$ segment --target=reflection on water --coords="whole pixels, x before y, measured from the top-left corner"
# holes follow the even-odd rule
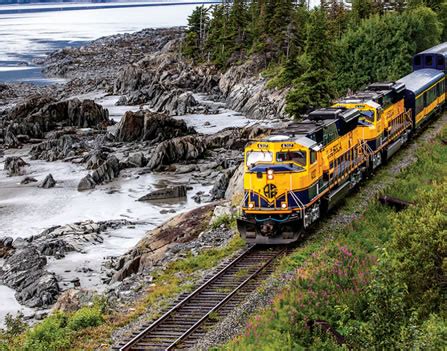
[[[159,28],[177,26],[183,26],[187,24],[187,18],[196,5],[175,5],[171,6],[136,7],[132,8],[107,8],[88,10],[53,12],[23,13],[13,14],[0,14],[0,82],[11,81],[30,81],[34,83],[42,83],[42,77],[38,68],[32,64],[32,60],[43,56],[49,52],[63,47],[80,45],[100,37],[120,33],[133,32],[146,28]],[[23,67],[24,63],[31,65],[25,70],[16,70],[16,67]]]

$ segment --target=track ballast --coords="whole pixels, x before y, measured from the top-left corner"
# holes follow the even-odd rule
[[[148,326],[143,326],[131,340],[124,341],[115,348],[122,351],[135,350],[165,350],[188,349],[194,346],[200,338],[204,336],[214,324],[216,324],[245,299],[247,295],[253,292],[259,285],[260,281],[272,273],[276,259],[285,252],[286,248],[281,246],[273,247],[251,246],[193,292],[188,295],[157,320]]]

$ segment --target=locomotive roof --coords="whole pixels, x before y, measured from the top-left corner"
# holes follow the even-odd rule
[[[293,122],[284,128],[276,131],[270,136],[264,139],[264,141],[276,142],[287,141],[292,141],[304,146],[317,150],[319,144],[325,144],[331,140],[324,136],[331,130],[341,136],[353,129],[357,124],[358,119],[361,115],[360,111],[356,109],[349,109],[342,107],[331,107],[329,108],[322,108],[311,112],[306,119],[300,122]]]
[[[400,79],[398,82],[405,84],[407,90],[411,91],[416,95],[422,92],[438,81],[444,76],[444,72],[434,69],[425,68],[423,69],[417,70]]]
[[[378,82],[371,84],[364,90],[344,98],[339,101],[341,103],[360,103],[367,104],[374,108],[381,107],[376,103],[380,102],[382,97],[389,95],[393,93],[402,93],[405,89],[405,85],[399,82]]]

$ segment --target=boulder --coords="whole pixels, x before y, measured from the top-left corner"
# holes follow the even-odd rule
[[[116,260],[116,264],[113,264],[115,272],[110,283],[121,281],[130,275],[152,267],[160,262],[165,256],[168,249],[174,245],[188,242],[198,237],[201,232],[207,227],[215,206],[213,203],[178,215],[156,228],[148,232],[142,240],[132,249],[127,253]]]
[[[144,113],[141,111],[135,112],[128,111],[124,115],[119,124],[117,136],[117,140],[122,141],[136,141],[141,139],[143,133],[144,125]]]
[[[39,187],[42,188],[46,189],[53,188],[56,184],[56,182],[53,177],[52,174],[48,174],[42,183]]]
[[[4,168],[7,172],[9,176],[18,176],[24,174],[23,167],[28,166],[29,166],[29,164],[25,162],[22,158],[14,156],[10,157],[7,157],[5,161]]]
[[[91,174],[91,178],[93,179],[96,184],[100,184],[112,181],[112,180],[118,176],[120,172],[120,168],[119,161],[116,156],[110,155],[104,163],[99,167]]]
[[[187,190],[185,186],[181,185],[181,186],[170,187],[163,189],[156,190],[138,199],[138,201],[144,201],[157,200],[174,198],[178,198],[185,197],[187,194]]]
[[[96,187],[96,183],[92,176],[89,173],[88,175],[81,179],[80,183],[78,185],[78,191],[82,191],[94,189]]]
[[[94,293],[90,290],[82,289],[75,289],[71,288],[63,292],[59,297],[57,301],[53,307],[53,311],[72,312],[76,311],[82,307],[87,305],[92,302],[94,297]]]

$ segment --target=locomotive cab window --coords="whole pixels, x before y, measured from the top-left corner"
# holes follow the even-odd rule
[[[437,62],[437,66],[441,66],[441,68],[444,64],[444,58],[442,57],[438,57]]]
[[[432,56],[426,56],[425,58],[425,62],[426,66],[432,66],[433,62],[433,60]]]
[[[311,150],[310,153],[310,164],[314,164],[317,160],[317,153],[315,151]]]
[[[265,151],[249,151],[247,154],[246,160],[246,164],[249,168],[250,167],[260,162],[264,162],[265,163],[274,161],[273,160],[273,156],[271,152]]]
[[[284,162],[291,161],[295,163],[297,163],[301,166],[306,166],[307,158],[306,151],[296,150],[298,151],[277,152],[276,157],[277,162]]]
[[[374,112],[372,111],[366,110],[368,111],[361,111],[361,114],[360,121],[365,121],[369,123],[374,123]]]

